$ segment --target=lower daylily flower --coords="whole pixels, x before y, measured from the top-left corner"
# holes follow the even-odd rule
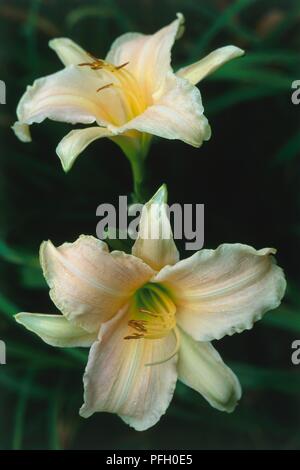
[[[148,150],[151,135],[172,139],[179,139],[197,148],[210,137],[210,128],[204,115],[200,92],[195,85],[207,75],[226,62],[243,54],[242,50],[233,46],[228,46],[218,49],[203,59],[174,73],[171,66],[171,49],[176,39],[183,33],[184,17],[179,13],[176,20],[152,35],[145,35],[137,33],[128,33],[121,36],[113,43],[109,52],[104,60],[92,56],[68,38],[61,38],[50,41],[50,46],[58,55],[65,67],[60,72],[36,80],[32,86],[28,87],[17,108],[18,120],[13,127],[16,134],[23,142],[31,141],[29,125],[42,122],[47,118],[74,124],[95,124],[91,127],[71,131],[58,145],[57,152],[65,171],[69,170],[77,157],[92,141],[107,136],[120,146],[132,163],[138,158],[143,158]]]
[[[276,265],[273,255],[276,250],[268,248],[258,250],[243,244],[224,244],[215,250],[203,249],[181,262],[170,230],[163,231],[171,236],[148,239],[149,232],[162,234],[161,227],[170,227],[166,209],[166,190],[163,186],[143,208],[138,237],[130,255],[116,250],[110,253],[105,243],[91,236],[82,236],[74,243],[66,243],[57,248],[49,241],[42,243],[40,254],[42,268],[50,289],[50,296],[63,315],[50,315],[34,313],[19,313],[15,319],[50,345],[65,347],[91,347],[84,377],[84,403],[80,411],[81,416],[88,417],[98,411],[117,413],[125,422],[138,430],[144,430],[154,425],[165,412],[172,398],[177,379],[200,393],[215,409],[232,412],[241,396],[240,384],[233,372],[225,365],[210,341],[248,329],[267,311],[278,307],[285,291],[286,283],[282,269]],[[151,210],[156,204],[156,211]]]

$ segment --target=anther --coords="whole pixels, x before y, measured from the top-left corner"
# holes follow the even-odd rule
[[[139,339],[144,338],[144,335],[135,333],[133,335],[125,336],[124,339],[126,340],[135,339]]]
[[[128,62],[126,62],[120,65],[115,67],[117,69],[115,70],[120,70],[121,69],[129,64],[129,60]]]
[[[113,86],[113,83],[108,83],[110,84],[107,84],[101,87],[96,90],[98,92],[111,87]]]
[[[138,331],[145,333],[147,332],[145,325],[147,322],[143,320],[130,320],[128,323],[128,325],[132,327],[132,328],[137,330]]]

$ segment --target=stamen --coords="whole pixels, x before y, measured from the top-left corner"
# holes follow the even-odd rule
[[[78,66],[89,66],[92,70],[96,70],[100,69],[104,67],[104,61],[98,59],[93,62],[89,62],[83,63],[78,64]]]
[[[147,332],[145,325],[147,322],[143,320],[130,320],[127,324],[138,331],[145,332]]]
[[[129,64],[129,61],[126,62],[118,66],[116,66],[116,70],[120,70],[121,69]]]
[[[145,324],[148,323],[144,320],[130,320],[128,323],[129,326],[139,332],[140,333],[133,333],[133,335],[130,335],[123,338],[125,339],[137,339],[144,338],[147,331]]]
[[[169,331],[171,331],[175,324],[174,315],[165,312],[164,314],[154,313],[148,310],[144,309],[139,309],[140,312],[152,317],[151,319],[147,320],[138,320],[132,319],[128,322],[128,326],[129,326],[141,334],[137,335],[136,334],[127,336],[123,339],[143,338],[148,339],[158,339],[168,334]]]
[[[140,334],[134,333],[135,334],[124,337],[124,339],[139,339],[144,337],[144,336]]]
[[[109,83],[101,87],[96,90],[98,92],[105,89],[112,87],[114,85],[113,83]]]
[[[110,72],[114,72],[119,70],[123,68],[129,64],[129,61],[126,62],[118,66],[108,63],[101,59],[99,59],[94,56],[90,53],[87,54],[92,58],[92,62],[84,62],[77,65],[80,66],[88,66],[93,70],[106,69],[110,71]]]
[[[129,63],[129,61],[123,63],[119,65],[114,65],[101,59],[97,58],[88,52],[88,55],[91,59],[91,61],[82,62],[77,66],[85,67],[89,67],[91,70],[100,71],[109,79],[113,80],[113,82],[107,84],[97,89],[98,92],[114,86],[114,90],[119,93],[122,106],[124,107],[124,112],[126,116],[126,120],[129,120],[140,114],[145,110],[147,103],[146,103],[144,94],[138,82],[131,72],[125,68]]]
[[[149,282],[136,292],[130,308],[130,318],[128,322],[128,327],[132,329],[124,339],[127,340],[156,340],[165,338],[172,333],[175,335],[175,346],[172,352],[167,356],[157,361],[145,364],[145,366],[152,366],[166,363],[178,353],[180,346],[180,334],[176,324],[176,307],[168,290],[162,285]]]
[[[141,113],[142,111],[141,103],[139,101],[137,97],[126,85],[127,84],[122,83],[122,79],[121,81],[119,76],[119,82],[122,84],[114,84],[115,88],[120,90],[121,94],[124,94],[131,100],[133,109],[132,116],[133,117],[136,115]],[[127,101],[128,103],[128,98]]]

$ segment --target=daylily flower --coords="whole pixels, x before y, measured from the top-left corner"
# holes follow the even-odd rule
[[[57,248],[49,241],[43,243],[40,252],[40,259],[44,274],[50,288],[50,297],[63,315],[50,315],[34,313],[19,313],[15,319],[52,346],[69,347],[91,347],[84,377],[84,404],[80,411],[81,416],[88,417],[98,411],[117,413],[124,421],[138,430],[144,430],[154,425],[165,412],[172,398],[177,379],[200,393],[215,409],[232,412],[241,396],[240,384],[233,372],[225,365],[210,341],[248,329],[267,311],[278,306],[285,291],[286,283],[282,269],[276,265],[273,255],[276,250],[268,248],[258,250],[243,244],[224,244],[215,250],[203,249],[186,259],[179,261],[179,255],[175,245],[166,211],[166,189],[164,185],[143,208],[138,237],[130,254],[116,251],[109,252],[107,244],[91,236],[82,236],[74,243],[66,243]],[[169,238],[148,239],[148,233],[162,234],[162,226],[169,228]]]
[[[66,68],[56,73],[36,80],[32,86],[28,87],[17,108],[18,121],[12,126],[16,134],[23,142],[31,141],[29,125],[42,122],[47,118],[74,124],[94,124],[94,126],[72,131],[61,141],[56,150],[65,171],[69,170],[77,157],[92,141],[107,136],[120,146],[132,163],[137,159],[142,159],[147,153],[152,134],[169,139],[179,139],[193,146],[198,147],[211,136],[210,127],[204,115],[200,92],[195,86],[202,79],[226,62],[243,54],[242,50],[233,46],[228,46],[218,49],[203,59],[174,73],[171,66],[171,49],[175,40],[183,33],[184,17],[179,13],[176,20],[152,35],[133,33],[124,34],[115,41],[104,60],[93,57],[70,39],[62,38],[52,40],[49,45],[57,54]]]

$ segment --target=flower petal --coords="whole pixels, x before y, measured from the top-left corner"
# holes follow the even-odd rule
[[[61,61],[65,66],[72,65],[78,65],[84,62],[91,59],[90,58],[86,51],[69,38],[56,38],[49,41],[49,47],[55,51]]]
[[[157,423],[168,407],[173,395],[177,378],[176,364],[177,360],[176,356],[162,364],[146,366],[148,364],[167,357],[173,349],[175,340],[172,334],[165,338],[156,340],[134,339],[129,340],[124,338],[128,333],[128,315],[122,311],[115,318],[102,325],[100,332],[101,339],[91,347],[88,364],[84,376],[85,393],[84,398],[85,402],[80,411],[80,415],[87,418],[97,411],[104,411],[118,414],[126,423],[140,431],[145,430]]]
[[[177,308],[177,320],[179,325],[196,340],[205,341],[216,339],[252,328],[254,322],[260,319],[264,313],[278,306],[285,292],[286,283],[282,269],[276,265],[274,258],[270,255],[274,254],[276,250],[267,248],[258,251],[249,246],[240,244],[223,244],[215,250],[201,250],[193,255],[171,267],[164,267],[154,280],[163,283],[172,291]]]
[[[127,67],[138,81],[147,95],[152,95],[158,92],[164,85],[164,81],[167,73],[171,71],[171,49],[175,40],[182,34],[184,20],[183,15],[179,13],[176,20],[152,35],[145,35],[137,33],[128,33],[121,36],[113,43],[109,52],[107,55],[106,60],[117,66],[129,62]]]
[[[61,141],[56,149],[56,152],[62,164],[64,171],[67,172],[71,169],[77,158],[85,149],[92,142],[103,137],[107,137],[121,148],[125,155],[130,159],[135,157],[142,158],[146,153],[151,141],[151,136],[136,132],[135,135],[114,135],[108,128],[100,127],[90,127],[85,129],[75,130],[68,133]]]
[[[108,137],[112,135],[110,131],[106,128],[96,127],[88,127],[88,128],[77,130],[72,131],[64,137],[57,147],[56,152],[60,159],[64,170],[66,172],[70,170],[80,153],[84,151],[87,146],[94,141],[100,138],[104,137]]]
[[[214,51],[202,59],[190,65],[180,69],[177,73],[177,75],[188,80],[191,84],[195,85],[208,75],[212,73],[227,62],[233,59],[244,55],[244,51],[237,47],[230,45],[218,49]]]
[[[29,313],[21,312],[15,316],[16,321],[24,326],[30,331],[38,335],[43,341],[52,346],[61,347],[90,347],[95,340],[95,334],[92,334],[70,322],[62,315],[52,315],[33,313]]]
[[[139,230],[138,237],[133,246],[132,250],[132,254],[144,260],[150,266],[157,271],[166,265],[174,265],[179,259],[179,254],[173,239],[173,236],[167,212],[167,189],[165,185],[162,185],[152,198],[144,205],[139,225]]]
[[[241,397],[241,386],[235,374],[224,363],[220,355],[209,342],[197,342],[181,330],[181,344],[179,352],[178,369],[178,378],[185,384],[198,392],[215,408],[221,411],[232,412],[236,406],[238,401]]]
[[[149,107],[140,115],[119,128],[117,131],[121,133],[133,129],[169,139],[179,139],[193,146],[197,147],[201,146],[204,140],[208,140],[211,135],[210,127],[206,118],[203,114],[203,107],[199,90],[184,79],[177,77],[173,74],[168,74],[165,94],[155,104]],[[111,130],[117,132],[114,127],[108,126]]]
[[[22,122],[16,121],[12,127],[12,129],[19,140],[24,143],[27,143],[32,141],[31,137],[29,125],[25,124],[20,123]]]
[[[153,270],[136,257],[117,251],[109,253],[105,243],[91,236],[81,236],[73,243],[65,243],[56,249],[50,241],[42,243],[40,253],[40,260],[44,275],[51,289],[50,295],[54,303],[69,320],[90,332],[97,331],[102,323],[111,318],[128,300],[135,290],[148,281],[153,274]]]
[[[28,87],[25,93],[21,99],[17,109],[18,120],[23,124],[39,123],[48,118],[54,120],[66,122],[74,124],[77,123],[89,124],[97,121],[98,124],[106,125],[106,117],[103,100],[104,94],[98,93],[99,81],[98,75],[93,74],[91,70],[78,67],[72,65],[56,73],[36,80],[33,85]]]

